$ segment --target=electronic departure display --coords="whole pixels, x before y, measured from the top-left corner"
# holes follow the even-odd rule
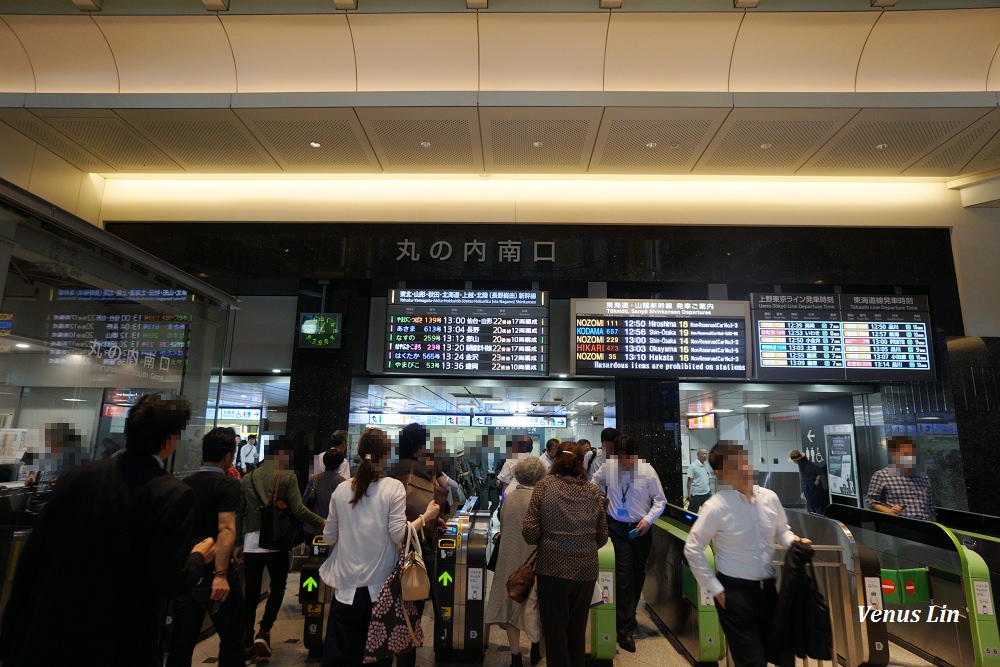
[[[748,374],[746,329],[749,303],[742,301],[694,301],[573,299],[572,304],[572,320],[575,326],[574,353],[571,357],[571,372],[580,375],[616,376],[746,378]]]
[[[755,375],[761,379],[934,380],[933,359],[927,300],[921,296],[880,295],[753,294],[752,300],[757,356]]]
[[[549,315],[546,292],[481,290],[405,290],[390,290],[387,307],[384,371],[388,373],[505,376],[545,376],[548,372],[548,325]]]

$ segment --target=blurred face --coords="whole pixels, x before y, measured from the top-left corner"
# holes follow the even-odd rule
[[[291,462],[292,456],[291,452],[287,451],[280,451],[275,454],[275,460],[281,468],[286,469],[291,468]]]
[[[624,454],[618,456],[619,465],[621,469],[628,471],[634,470],[638,459],[637,455],[633,454]]]
[[[697,456],[698,460],[702,463],[706,463],[708,456],[707,452],[702,450],[703,451],[698,451]]]
[[[898,465],[905,468],[912,467],[916,464],[915,447],[914,443],[902,443],[896,450],[894,457],[894,462]]]
[[[716,471],[717,477],[725,483],[731,486],[738,488],[746,487],[752,485],[753,477],[753,470],[745,451],[738,454],[729,456],[724,460],[722,468]]]
[[[440,437],[434,437],[432,443],[432,447],[435,454],[441,454],[445,453],[446,449],[446,445],[444,439]]]

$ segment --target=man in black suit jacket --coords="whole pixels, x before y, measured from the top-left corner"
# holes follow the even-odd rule
[[[126,422],[126,450],[119,456],[63,474],[22,551],[0,630],[0,659],[3,667],[78,665],[143,667],[161,664],[159,636],[165,599],[191,586],[214,556],[215,546],[211,537],[191,548],[194,502],[193,491],[164,470],[164,462],[175,450],[191,412],[185,400],[168,400],[152,394],[143,396],[130,411]]]

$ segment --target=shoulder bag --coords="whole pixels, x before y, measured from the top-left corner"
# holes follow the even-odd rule
[[[534,549],[526,561],[511,574],[507,582],[507,589],[509,597],[517,603],[523,603],[528,597],[533,587],[535,579],[535,575],[534,568],[537,557],[537,549]]]
[[[407,523],[407,539],[403,550],[404,556],[400,579],[401,596],[404,601],[416,601],[425,600],[430,597],[430,580],[422,556],[422,548],[414,527]]]
[[[303,542],[305,535],[301,521],[288,508],[286,502],[277,497],[282,476],[280,472],[276,474],[270,503],[264,504],[253,479],[255,472],[249,475],[251,486],[257,499],[261,504],[258,510],[260,521],[260,533],[259,544],[261,548],[282,551],[289,551]]]

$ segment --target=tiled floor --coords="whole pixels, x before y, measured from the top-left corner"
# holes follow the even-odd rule
[[[299,575],[292,572],[279,618],[272,631],[272,644],[273,656],[269,660],[257,659],[254,664],[263,667],[291,667],[297,665],[320,665],[320,658],[310,658],[302,643],[303,617],[296,597]],[[645,609],[641,608],[638,615],[639,629],[635,636],[637,652],[633,654],[619,651],[614,661],[614,667],[687,667],[690,663],[680,655],[654,625]],[[482,664],[486,667],[505,667],[510,664],[510,650],[505,632],[494,627],[489,638],[490,643]],[[192,665],[213,664],[217,662],[218,639],[214,636],[197,645]],[[930,664],[892,644],[890,667],[923,667]],[[418,651],[417,667],[442,667],[442,663],[435,663],[432,641]],[[433,627],[428,604],[424,619],[424,628]],[[522,636],[522,651],[528,664],[527,655],[530,646]],[[830,666],[830,662],[809,661],[808,667]],[[263,610],[262,603],[258,609],[258,616]]]

